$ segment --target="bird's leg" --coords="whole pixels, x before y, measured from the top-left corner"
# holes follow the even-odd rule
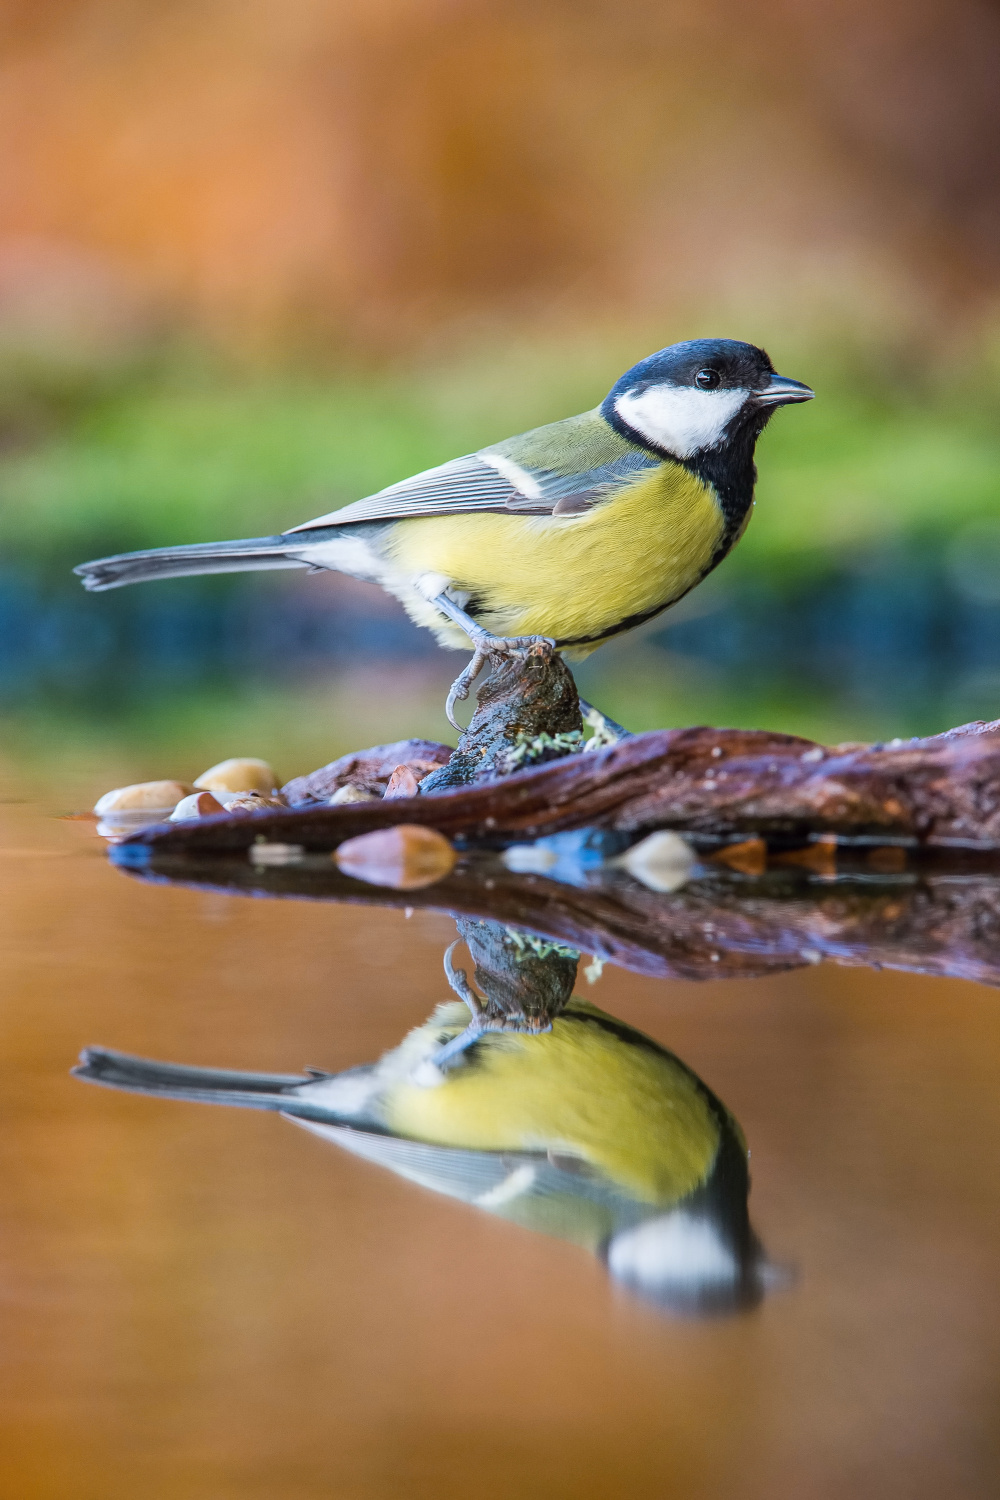
[[[632,733],[619,723],[602,712],[581,697],[579,701],[583,722],[595,731],[584,747],[587,751],[595,751],[617,743],[621,740],[632,737]]]
[[[438,1069],[445,1069],[483,1034],[485,1030],[491,1029],[486,1022],[484,1007],[479,997],[472,988],[464,969],[456,968],[451,955],[462,940],[458,938],[450,945],[444,955],[445,974],[451,988],[468,1007],[472,1018],[464,1031],[440,1048],[432,1060]]]
[[[503,637],[494,635],[482,627],[444,591],[431,600],[446,616],[465,631],[473,645],[474,653],[471,661],[452,685],[446,704],[446,714],[453,727],[460,731],[462,727],[454,717],[455,704],[468,698],[472,685],[491,655],[504,655],[515,656],[542,644],[554,649],[556,642],[550,638],[538,635],[531,636]]]

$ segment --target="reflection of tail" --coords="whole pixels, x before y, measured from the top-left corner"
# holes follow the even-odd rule
[[[82,1052],[79,1064],[72,1070],[74,1076],[107,1086],[142,1093],[205,1103],[234,1105],[312,1115],[313,1109],[301,1107],[302,1101],[296,1098],[299,1089],[326,1076],[318,1073],[302,1075],[262,1074],[178,1065],[146,1059],[92,1046]],[[328,1119],[330,1111],[314,1112]]]
[[[159,578],[281,568],[309,567],[301,556],[303,542],[296,543],[281,535],[224,542],[177,546],[118,555],[82,564],[73,570],[83,578],[84,587],[90,591],[100,591]]]

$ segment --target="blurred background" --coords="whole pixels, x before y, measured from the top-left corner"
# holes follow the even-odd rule
[[[1000,712],[1000,11],[983,0],[628,0],[282,0],[205,0],[161,6],[130,0],[7,0],[0,15],[0,133],[0,695],[7,752],[36,764],[120,747],[151,774],[192,774],[222,753],[268,754],[288,776],[351,746],[414,732],[446,737],[442,692],[458,666],[371,587],[297,574],[180,582],[87,597],[69,573],[74,562],[128,548],[276,531],[486,442],[592,406],[633,360],[676,339],[721,334],[763,343],[781,371],[815,385],[819,401],[776,419],[759,447],[758,513],[740,549],[682,608],[596,655],[580,675],[591,695],[635,728],[707,720],[845,737],[917,733]]]

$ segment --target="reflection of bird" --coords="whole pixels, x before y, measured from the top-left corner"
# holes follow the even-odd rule
[[[173,1098],[280,1110],[322,1136],[409,1179],[535,1229],[559,1235],[601,1253],[614,1277],[662,1304],[693,1312],[733,1310],[760,1298],[768,1272],[747,1215],[747,1154],[740,1128],[724,1106],[680,1060],[648,1038],[581,999],[573,999],[545,1034],[485,1033],[442,1072],[434,1060],[465,1028],[469,1013],[462,1004],[448,1003],[377,1063],[334,1075],[289,1076],[240,1073],[162,1064],[96,1048],[85,1050],[76,1075],[106,1085]]]
[[[521,650],[532,639],[547,639],[578,656],[658,613],[689,591],[725,556],[745,528],[754,497],[754,444],[776,406],[810,399],[810,388],[775,374],[769,357],[755,346],[731,340],[698,340],[665,348],[629,369],[596,410],[546,426],[449,462],[277,536],[136,552],[83,564],[77,570],[88,589],[100,590],[160,577],[272,568],[330,569],[378,583],[401,600],[414,620],[433,629],[442,645],[460,647],[471,639],[476,654],[448,700],[464,698],[488,651]]]

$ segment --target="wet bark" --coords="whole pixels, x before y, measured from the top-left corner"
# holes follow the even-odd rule
[[[429,741],[405,741],[356,753],[286,785],[285,794],[295,807],[234,816],[227,814],[146,830],[122,844],[139,859],[144,849],[211,853],[240,850],[262,840],[294,843],[313,851],[331,851],[347,838],[404,823],[427,825],[462,843],[507,843],[589,826],[635,837],[659,829],[675,829],[700,844],[756,837],[787,847],[821,838],[894,840],[931,849],[957,846],[1000,851],[1000,723],[966,725],[939,736],[885,744],[824,746],[784,733],[698,727],[633,735],[606,749],[582,751],[580,706],[572,678],[559,655],[541,646],[520,660],[495,659],[471,723],[455,752]],[[349,784],[380,800],[328,806],[331,792]],[[393,771],[401,765],[407,768],[383,797]]]
[[[232,816],[227,814],[146,830],[125,841],[121,850],[154,849],[209,853],[243,849],[262,839],[299,844],[307,850],[331,850],[348,837],[406,822],[434,827],[453,840],[511,842],[588,826],[638,835],[657,829],[675,829],[702,843],[760,836],[772,843],[804,843],[818,836],[900,841],[929,848],[970,847],[985,851],[1000,850],[1000,731],[993,725],[981,730],[886,745],[824,747],[794,736],[755,731],[694,728],[640,734],[608,749],[577,754],[498,778],[438,793],[333,807],[315,806]]]
[[[491,658],[489,675],[479,688],[475,713],[447,764],[430,774],[420,785],[420,795],[429,795],[506,776],[519,769],[559,759],[583,747],[581,710],[573,677],[560,656],[546,646],[534,646],[523,660],[501,657]]]

